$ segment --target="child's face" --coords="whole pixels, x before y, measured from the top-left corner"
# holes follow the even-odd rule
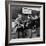
[[[17,16],[21,18],[23,16],[21,14],[17,14],[19,15]]]
[[[30,18],[29,14],[28,16],[27,16],[29,20]]]

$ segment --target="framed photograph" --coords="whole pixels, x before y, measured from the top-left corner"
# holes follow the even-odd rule
[[[39,43],[45,43],[45,3],[43,2],[31,2],[17,1],[6,1],[6,45],[16,45],[29,44],[39,44],[37,43],[41,44]]]

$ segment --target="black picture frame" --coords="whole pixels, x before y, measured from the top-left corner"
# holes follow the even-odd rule
[[[14,45],[19,45],[32,44],[41,44],[45,43],[45,3],[43,2],[32,2],[20,1],[5,1],[5,7],[6,11],[5,9],[6,13],[6,31],[5,42],[5,46]],[[32,4],[36,4],[43,5],[43,41],[37,42],[33,42],[21,43],[12,43],[8,44],[8,4],[12,2],[16,3],[14,2],[23,3]]]

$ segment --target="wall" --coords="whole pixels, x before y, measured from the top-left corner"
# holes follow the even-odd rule
[[[0,0],[0,46],[5,46],[5,32],[6,24],[5,21],[6,23],[5,14],[5,0]],[[36,44],[34,45],[16,45],[19,46],[46,46],[46,44]],[[20,0],[23,1],[29,1],[40,2],[46,2],[46,0]]]

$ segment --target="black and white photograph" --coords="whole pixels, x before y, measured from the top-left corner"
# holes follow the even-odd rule
[[[10,44],[23,43],[29,43],[27,42],[32,43],[36,43],[34,42],[38,43],[37,42],[41,43],[39,42],[44,43],[44,11],[43,13],[44,9],[44,3],[38,3],[34,4],[36,3],[33,3],[29,2],[31,3],[27,2],[29,3],[25,2],[10,2],[8,5],[8,43]]]
[[[31,38],[40,37],[40,11],[38,10],[32,9],[29,7],[18,6],[14,6],[12,7],[11,5],[11,10],[12,18],[11,22],[12,20],[12,26],[11,35],[11,39],[14,39],[19,38],[17,39],[22,38]]]

